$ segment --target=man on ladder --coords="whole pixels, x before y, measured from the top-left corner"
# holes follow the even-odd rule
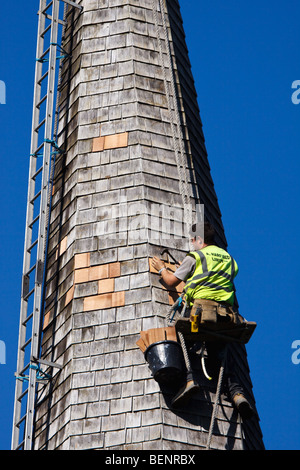
[[[197,330],[197,322],[211,324],[219,321],[239,324],[245,320],[233,309],[235,298],[235,290],[233,281],[238,272],[237,262],[224,250],[214,244],[214,229],[208,222],[201,225],[193,225],[191,241],[194,251],[189,252],[174,274],[167,270],[163,261],[155,256],[152,261],[152,266],[157,269],[166,287],[176,287],[180,282],[185,281],[185,299],[188,305],[184,316],[189,316],[191,321],[191,328]],[[229,344],[226,344],[227,356],[225,372],[224,376],[230,397],[244,420],[252,416],[253,411],[235,374],[234,358]],[[191,372],[187,373],[186,383],[173,400],[173,406],[179,406],[187,401],[200,387],[195,383]],[[206,342],[206,348],[208,352],[208,357],[217,360],[225,352],[225,345],[223,341]]]

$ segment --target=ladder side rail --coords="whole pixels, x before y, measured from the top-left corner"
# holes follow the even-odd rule
[[[24,368],[25,350],[21,347],[24,345],[26,336],[26,325],[25,321],[27,317],[28,303],[28,299],[24,300],[25,294],[25,277],[30,269],[31,255],[28,250],[32,240],[32,229],[31,224],[33,220],[34,208],[30,202],[35,190],[35,182],[32,178],[36,171],[36,156],[33,155],[36,150],[38,143],[38,136],[35,130],[39,119],[40,112],[36,105],[40,100],[41,86],[39,82],[42,75],[42,64],[36,61],[35,70],[35,81],[33,103],[31,140],[30,149],[29,179],[28,186],[24,248],[23,261],[22,292],[20,310],[20,320],[18,344],[17,367],[17,374]],[[23,387],[23,382],[16,380],[15,391],[15,395],[12,436],[12,449],[16,449],[19,445],[19,438],[20,430],[17,424],[20,420],[21,414],[21,398]],[[41,38],[37,41],[36,54],[37,59],[41,55],[44,44],[44,39],[41,35],[45,28],[45,16],[39,13],[38,30],[38,38]],[[46,0],[40,0],[40,11],[46,4]]]
[[[53,0],[51,26],[51,34],[49,56],[49,67],[46,112],[46,116],[44,140],[44,145],[43,168],[40,209],[39,231],[38,236],[37,259],[38,264],[43,267],[45,260],[45,256],[47,225],[47,206],[49,186],[50,169],[50,165],[52,146],[51,141],[52,137],[53,125],[54,93],[56,70],[56,56],[58,33],[59,10],[60,0]],[[31,358],[38,358],[39,354],[39,339],[41,316],[41,306],[43,278],[43,270],[40,274],[36,269],[35,286],[33,326],[33,330],[31,348]],[[25,430],[25,441],[24,446],[25,450],[31,450],[32,446],[32,441],[35,401],[36,395],[36,369],[30,368],[29,377],[27,408],[27,416]]]
[[[48,191],[47,210],[46,217],[47,229],[45,243],[45,256],[44,269],[41,304],[42,314],[45,308],[46,282],[47,264],[47,259],[46,254],[48,250],[49,236],[50,221],[52,201],[52,194],[54,179],[54,174],[56,158],[57,150],[51,154],[49,173],[49,186]],[[58,74],[57,83],[56,91],[57,90],[55,107],[53,108],[54,116],[53,140],[57,145],[58,120],[59,116],[59,106],[61,78],[62,72],[63,62],[65,55],[59,58]],[[58,47],[61,43],[64,36],[67,25],[66,19],[69,5],[63,0],[63,21],[59,20],[59,24],[63,24],[61,36],[59,37],[60,41],[57,41]],[[38,357],[40,361],[41,351],[42,331],[40,327]]]

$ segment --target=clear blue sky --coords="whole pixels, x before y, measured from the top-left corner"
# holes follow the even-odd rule
[[[284,2],[278,0],[224,1],[181,0],[181,7],[212,173],[222,213],[230,252],[237,259],[240,269],[236,284],[241,312],[248,320],[257,321],[258,327],[247,348],[252,380],[266,449],[300,449],[300,365],[292,363],[292,343],[300,338],[299,275],[299,238],[300,106],[292,102],[292,83],[300,78],[299,46],[300,42],[300,3],[296,0]],[[0,364],[0,449],[9,449],[10,445],[17,346],[29,152],[37,21],[38,0],[32,0],[24,5],[23,0],[2,0],[0,8],[0,79],[6,83],[6,105],[0,105],[1,199],[1,220],[0,231],[1,253],[0,340],[6,344],[6,364]]]

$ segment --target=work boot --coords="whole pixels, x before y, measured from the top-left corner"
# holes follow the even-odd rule
[[[250,404],[243,394],[241,393],[237,393],[233,398],[233,402],[235,406],[240,414],[243,420],[245,420],[249,419],[253,416],[254,412]]]
[[[177,407],[185,405],[189,400],[193,394],[197,392],[201,388],[196,384],[195,384],[193,380],[189,380],[179,391],[176,395],[171,402],[172,406]]]

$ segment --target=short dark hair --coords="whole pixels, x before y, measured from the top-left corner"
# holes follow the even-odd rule
[[[203,222],[205,223],[201,223],[193,224],[191,230],[191,236],[195,237],[199,236],[204,239],[204,243],[207,244],[213,244],[215,241],[215,230],[213,226],[208,222]]]

